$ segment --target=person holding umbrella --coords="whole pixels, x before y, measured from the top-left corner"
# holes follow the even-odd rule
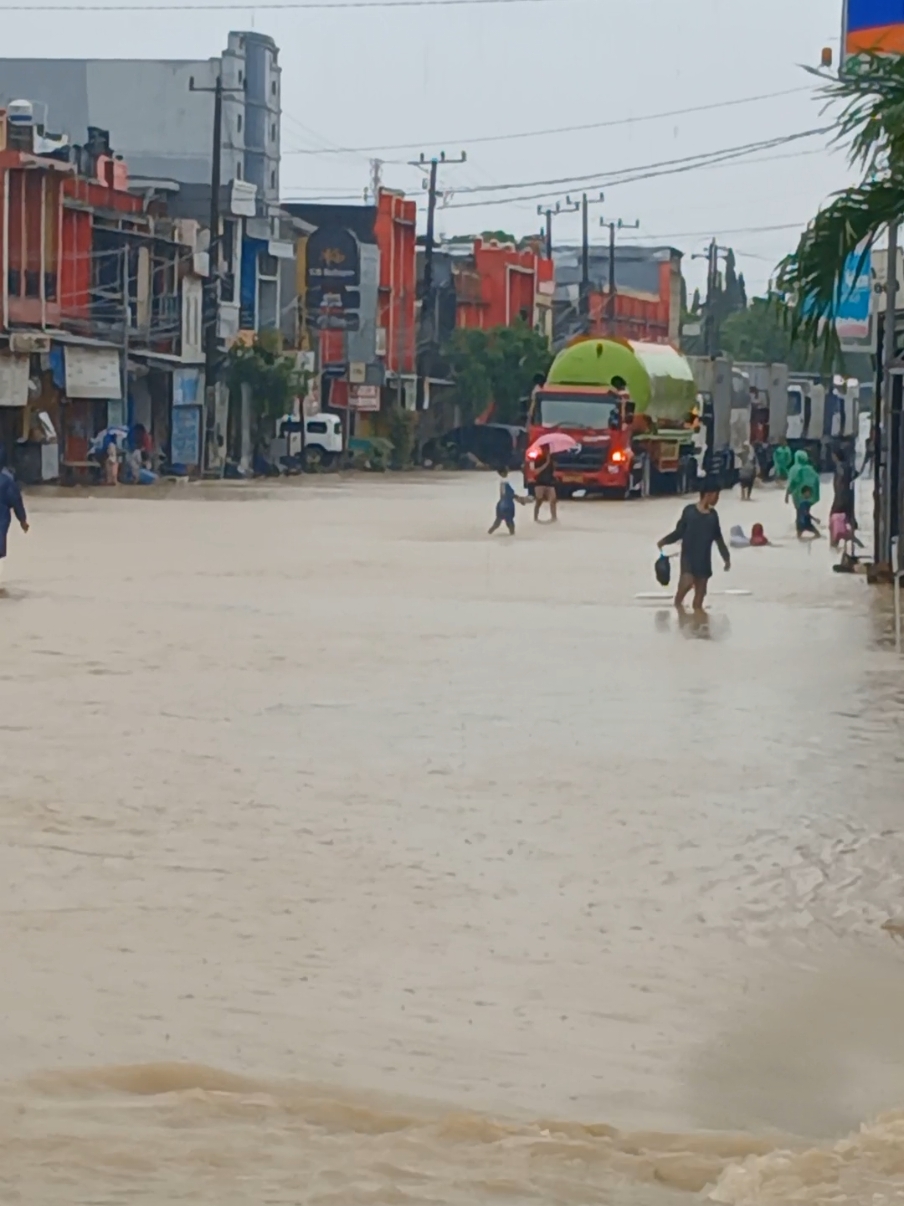
[[[554,474],[555,469],[552,451],[548,446],[543,446],[537,465],[535,483],[534,522],[540,522],[540,513],[544,502],[549,505],[551,516],[551,522],[557,522],[557,497]]]
[[[555,471],[554,454],[572,451],[578,447],[577,441],[563,432],[552,432],[542,436],[531,445],[526,454],[528,463],[532,465],[534,470],[534,521],[540,523],[540,512],[544,502],[550,506],[551,522],[557,522],[557,496],[555,484]]]

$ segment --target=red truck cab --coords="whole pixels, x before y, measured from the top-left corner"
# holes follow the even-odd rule
[[[535,389],[528,416],[528,451],[524,471],[525,484],[530,491],[536,483],[536,464],[540,455],[529,451],[536,440],[552,431],[564,432],[579,444],[575,450],[554,456],[555,483],[559,497],[568,497],[580,490],[590,493],[605,493],[625,497],[644,492],[644,457],[638,458],[633,447],[635,407],[627,392],[612,388],[546,384]],[[648,469],[645,492],[649,492]]]

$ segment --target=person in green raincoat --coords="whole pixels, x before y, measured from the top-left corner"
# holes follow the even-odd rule
[[[776,481],[787,481],[792,465],[793,459],[793,454],[785,439],[775,449],[773,455],[773,464]]]
[[[820,478],[816,470],[812,465],[806,452],[802,450],[795,453],[794,462],[789,473],[785,501],[788,501],[789,495],[793,499],[796,509],[801,504],[803,489],[809,489],[810,493],[809,501],[813,506],[820,501]]]

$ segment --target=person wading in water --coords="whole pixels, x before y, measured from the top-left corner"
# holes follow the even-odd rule
[[[536,471],[534,496],[535,500],[534,511],[534,521],[539,523],[540,511],[544,502],[549,504],[551,515],[551,522],[557,522],[557,498],[554,475],[555,471],[553,456],[550,450],[547,446],[543,451],[543,457],[538,463]]]
[[[699,501],[686,507],[674,531],[657,543],[661,551],[665,546],[681,542],[681,572],[674,602],[677,609],[682,609],[687,595],[693,590],[693,609],[698,612],[703,612],[709,581],[712,576],[712,546],[716,545],[723,560],[726,572],[731,568],[730,554],[722,535],[719,517],[715,509],[719,499],[719,490],[711,484],[703,484]]]

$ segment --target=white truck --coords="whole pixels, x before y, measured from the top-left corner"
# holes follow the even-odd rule
[[[801,449],[807,452],[813,464],[824,471],[832,469],[832,450],[840,446],[849,457],[853,455],[860,427],[860,383],[857,379],[838,376],[830,378],[806,374],[792,374],[788,388],[788,443],[796,451]]]
[[[321,412],[304,416],[303,423],[297,416],[285,415],[277,422],[276,433],[271,443],[270,451],[272,463],[288,467],[299,466],[309,471],[330,467],[338,462],[344,450],[343,422],[340,416],[330,412]]]

